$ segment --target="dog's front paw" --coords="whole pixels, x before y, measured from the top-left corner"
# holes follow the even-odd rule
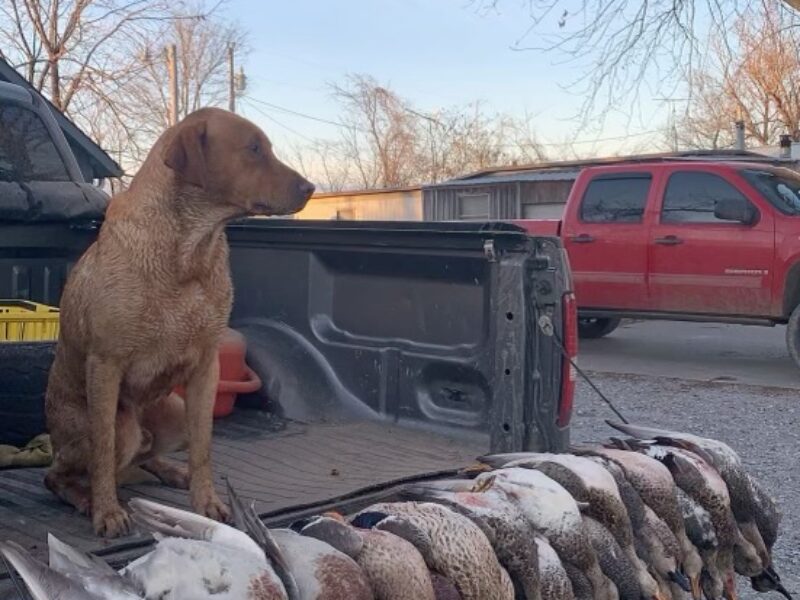
[[[130,530],[130,519],[128,513],[117,504],[101,509],[97,507],[93,507],[92,514],[93,525],[96,534],[103,537],[112,538],[127,534]]]
[[[218,497],[213,488],[207,491],[197,493],[192,495],[192,504],[193,508],[197,513],[221,522],[227,522],[230,518],[230,510]]]

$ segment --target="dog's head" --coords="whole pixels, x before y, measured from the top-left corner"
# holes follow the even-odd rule
[[[165,141],[162,157],[164,164],[173,171],[178,185],[195,187],[203,191],[208,198],[232,206],[236,217],[246,214],[283,215],[292,214],[303,208],[315,189],[314,185],[279,160],[274,154],[271,143],[263,131],[251,122],[237,115],[220,109],[204,108],[189,115],[174,127]]]

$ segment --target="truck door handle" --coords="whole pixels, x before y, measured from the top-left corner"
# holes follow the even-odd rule
[[[574,243],[591,243],[595,241],[595,239],[593,236],[586,234],[581,234],[570,237],[570,240]]]
[[[655,244],[664,245],[679,245],[683,243],[683,240],[674,235],[669,235],[662,238],[655,238]]]

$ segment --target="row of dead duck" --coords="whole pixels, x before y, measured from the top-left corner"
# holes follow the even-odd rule
[[[402,501],[377,503],[348,518],[332,512],[294,523],[290,529],[270,529],[229,489],[236,528],[214,522],[194,514],[138,498],[130,502],[133,519],[159,540],[152,551],[117,572],[101,560],[49,536],[49,566],[39,562],[22,548],[10,542],[0,544],[0,551],[16,569],[34,600],[228,599],[273,600],[517,600],[689,600],[737,600],[736,575],[745,576],[758,592],[778,591],[791,600],[772,564],[772,550],[777,538],[781,515],[773,499],[745,469],[739,456],[726,444],[709,438],[624,424],[610,424],[631,438],[575,447],[570,454],[523,453],[487,455],[461,473],[463,477],[408,485],[400,493]]]

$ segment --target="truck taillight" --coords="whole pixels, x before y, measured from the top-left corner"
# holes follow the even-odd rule
[[[557,421],[558,427],[565,427],[569,425],[573,408],[577,374],[568,357],[573,360],[577,359],[578,347],[578,330],[577,307],[574,294],[569,292],[563,296],[562,304],[563,326],[563,343],[567,356],[562,357],[561,393]]]

